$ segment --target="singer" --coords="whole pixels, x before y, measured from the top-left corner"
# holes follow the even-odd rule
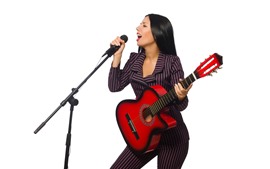
[[[131,52],[129,58],[123,67],[124,68],[120,68],[122,53],[125,47],[125,41],[119,37],[117,37],[109,44],[112,46],[120,46],[113,55],[113,59],[109,73],[108,82],[108,87],[111,92],[118,92],[124,89],[127,85],[131,85],[137,98],[141,98],[140,97],[145,88],[155,85],[160,85],[166,89],[167,91],[174,88],[177,99],[167,107],[169,115],[177,121],[176,126],[167,130],[162,133],[158,147],[154,150],[149,152],[138,154],[133,151],[128,145],[112,165],[110,169],[140,169],[157,155],[157,163],[158,169],[180,169],[182,166],[187,155],[189,146],[189,134],[181,114],[188,106],[188,93],[192,86],[192,84],[185,90],[179,82],[184,78],[184,73],[180,59],[177,54],[176,49],[172,24],[167,17],[157,14],[148,14],[143,19],[136,29],[137,31],[137,37],[138,52]],[[151,121],[151,116],[147,118]]]

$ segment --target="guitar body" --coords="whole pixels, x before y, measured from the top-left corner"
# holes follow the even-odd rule
[[[170,116],[166,113],[166,108],[163,109],[158,113],[152,116],[150,112],[152,112],[148,108],[159,99],[159,97],[167,93],[167,92],[161,85],[157,85],[150,88],[146,89],[138,99],[134,100],[124,100],[119,103],[116,110],[116,116],[118,125],[123,136],[127,144],[134,152],[141,153],[148,152],[154,150],[157,146],[160,140],[161,134],[163,131],[176,126],[176,121]]]

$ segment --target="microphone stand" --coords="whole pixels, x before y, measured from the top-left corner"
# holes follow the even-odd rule
[[[112,53],[108,53],[105,59],[101,62],[96,67],[76,88],[72,88],[72,91],[60,104],[46,120],[40,124],[40,125],[34,132],[35,134],[39,132],[46,124],[57,112],[61,107],[65,106],[65,105],[68,101],[70,104],[70,113],[69,126],[67,135],[66,140],[66,149],[65,156],[64,169],[68,169],[69,152],[71,143],[71,134],[72,118],[73,114],[74,106],[78,105],[79,101],[78,100],[74,98],[74,96],[79,90],[87,81],[100,67],[113,53],[111,52]],[[103,57],[106,53],[102,56]]]

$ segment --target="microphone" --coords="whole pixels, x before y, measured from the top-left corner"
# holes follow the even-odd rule
[[[120,46],[111,45],[111,46],[102,56],[102,57],[106,55],[107,54],[109,56],[113,55],[120,47]],[[126,35],[122,35],[120,38],[125,41],[125,44],[128,40],[128,37]]]

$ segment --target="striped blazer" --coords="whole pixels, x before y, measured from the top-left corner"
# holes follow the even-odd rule
[[[160,85],[168,91],[174,87],[174,84],[178,83],[180,79],[184,79],[184,73],[179,56],[167,55],[160,53],[154,70],[152,74],[146,77],[143,77],[142,67],[145,57],[145,53],[137,53],[133,52],[122,69],[121,70],[120,65],[115,68],[111,66],[108,79],[108,87],[111,92],[118,92],[124,89],[130,83],[137,98],[141,95],[145,88],[154,85]],[[177,100],[168,106],[170,111],[170,115],[177,121],[177,126],[165,131],[162,135],[160,142],[160,144],[173,144],[184,143],[189,140],[189,136],[188,131],[181,114],[181,111],[185,110],[188,105],[188,96],[182,101]]]

